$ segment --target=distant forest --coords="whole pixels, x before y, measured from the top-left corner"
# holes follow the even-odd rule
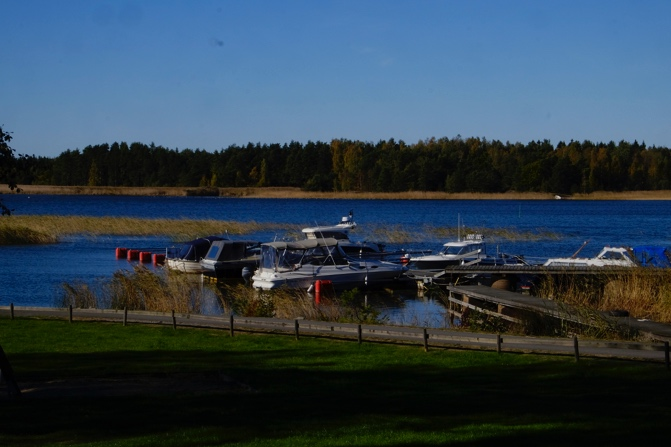
[[[188,187],[297,187],[311,191],[352,191],[375,192],[422,191],[468,192],[548,192],[558,194],[588,193],[598,191],[671,190],[671,150],[622,141],[618,143],[562,142],[554,146],[548,141],[533,141],[525,145],[478,138],[458,138],[430,139],[413,144],[391,140],[374,143],[339,139],[329,142],[234,145],[216,152],[187,149],[180,150],[139,143],[102,144],[64,152],[54,158],[23,156],[17,158],[17,184],[36,184],[76,186],[117,186],[140,187],[177,186]]]

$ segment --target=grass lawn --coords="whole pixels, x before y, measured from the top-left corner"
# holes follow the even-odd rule
[[[434,349],[427,353],[420,347],[327,340],[304,336],[298,341],[291,336],[241,333],[232,338],[226,331],[84,322],[69,323],[57,320],[8,319],[0,316],[0,343],[11,363],[23,394],[19,399],[9,400],[3,383],[0,387],[0,446],[68,445],[117,446],[307,446],[562,445],[660,445],[668,441],[668,428],[671,417],[671,373],[661,364],[583,358],[577,364],[571,356],[549,356]],[[62,389],[48,394],[48,381],[93,384],[91,388]],[[105,383],[107,392],[100,392],[100,383]]]

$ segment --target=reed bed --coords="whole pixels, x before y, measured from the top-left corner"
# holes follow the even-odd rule
[[[377,226],[373,225],[367,233],[366,238],[370,240],[383,241],[398,244],[431,242],[433,241],[442,243],[451,239],[463,238],[468,234],[484,234],[485,240],[500,241],[523,241],[555,240],[560,239],[561,235],[540,228],[537,232],[522,232],[508,228],[489,228],[462,227],[462,228],[446,226],[442,227],[435,227],[426,225],[420,230],[408,231],[399,225],[383,226]]]
[[[0,222],[0,245],[32,245],[56,243],[58,239],[52,235],[45,233],[23,226],[11,226],[3,225],[5,220],[10,220],[8,219],[2,219]]]
[[[542,279],[537,288],[537,295],[551,298],[579,309],[590,309],[594,311],[616,313],[626,313],[630,316],[637,319],[647,319],[662,323],[671,323],[671,269],[643,268],[634,268],[627,272],[606,274],[594,279],[580,278],[576,276],[571,278],[567,277],[561,280],[554,277],[547,277]]]
[[[479,193],[466,192],[460,193],[450,193],[438,191],[367,192],[348,191],[344,192],[323,192],[307,191],[294,187],[221,187],[217,188],[181,187],[135,187],[83,186],[26,185],[20,185],[24,194],[63,194],[108,195],[157,196],[178,196],[197,195],[200,191],[212,195],[235,197],[260,198],[281,198],[298,199],[302,198],[319,199],[384,199],[434,200],[555,200],[554,193],[529,192]],[[564,198],[576,200],[671,200],[671,191],[667,190],[657,191],[628,191],[620,192],[600,191],[584,194],[579,193]],[[7,184],[0,184],[0,189],[7,189]]]
[[[299,199],[303,198],[318,199],[369,199],[450,200],[505,199],[519,200],[524,199],[534,200],[545,199],[553,199],[554,195],[550,193],[524,192],[489,193],[449,193],[437,191],[368,192],[351,191],[341,192],[326,192],[306,191],[296,187],[139,187],[79,186],[28,185],[20,185],[24,194],[68,194],[101,195],[165,196],[177,196],[200,195],[255,198],[262,198]]]
[[[304,290],[284,289],[263,292],[242,284],[212,283],[202,282],[199,275],[193,275],[176,272],[166,269],[155,273],[142,266],[136,266],[133,271],[121,270],[115,272],[112,279],[95,287],[83,283],[75,284],[64,283],[62,296],[59,305],[63,307],[87,308],[140,310],[162,312],[174,312],[200,314],[206,308],[211,309],[213,301],[217,304],[216,308],[223,313],[249,317],[301,318],[322,321],[377,323],[379,314],[365,303],[363,296],[356,289],[339,294],[325,293],[317,300]]]
[[[244,285],[237,285],[224,285],[220,288],[223,307],[227,313],[250,317],[268,317],[292,319],[299,318],[320,321],[367,323],[372,324],[379,323],[379,313],[365,303],[363,296],[357,289],[343,292],[337,295],[333,293],[323,293],[318,300],[312,295],[303,290],[282,288],[269,291],[259,291]]]
[[[176,241],[183,241],[211,234],[232,234],[239,235],[262,231],[271,231],[281,227],[277,224],[267,223],[209,220],[169,219],[150,219],[123,217],[56,216],[52,215],[32,215],[28,216],[14,216],[4,219],[0,219],[0,245],[17,244],[15,234],[33,235],[31,239],[23,238],[27,241],[36,240],[45,243],[55,242],[61,237],[71,235],[88,235],[92,236],[113,235],[169,236]]]
[[[199,276],[183,274],[166,269],[158,273],[153,272],[141,265],[135,267],[133,271],[121,270],[115,272],[111,280],[92,288],[87,284],[63,284],[63,293],[60,304],[64,307],[71,305],[78,308],[122,309],[152,311],[160,312],[201,313],[205,307],[209,307],[208,302],[220,300],[218,290],[213,285],[201,283]]]
[[[21,215],[0,219],[0,245],[56,243],[63,236],[78,235],[97,236],[110,235],[167,236],[177,243],[211,234],[223,234],[242,235],[265,231],[274,231],[282,234],[284,239],[300,239],[304,237],[301,232],[302,226],[294,224],[247,222],[233,221],[177,219],[153,219],[125,217],[60,216],[56,215]],[[430,241],[442,241],[449,238],[456,238],[459,232],[458,227],[436,227],[426,226],[419,231],[409,231],[398,225],[387,226],[379,225],[370,225],[365,232],[356,233],[356,238],[395,244],[420,243]],[[527,240],[558,239],[559,235],[541,230],[537,233],[523,232],[507,229],[462,228],[460,234],[473,233],[482,233],[494,240]]]

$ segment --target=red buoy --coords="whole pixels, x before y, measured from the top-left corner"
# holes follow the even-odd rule
[[[127,259],[128,261],[137,260],[139,259],[139,250],[130,249],[127,253]]]
[[[118,247],[116,250],[115,254],[117,259],[119,259],[126,258],[127,254],[127,249]]]
[[[150,252],[141,251],[139,254],[139,261],[143,263],[147,263],[151,262],[151,257],[152,253]]]
[[[165,261],[165,254],[154,254],[153,253],[152,258],[153,265],[163,265]]]
[[[328,287],[332,287],[332,281],[330,280],[316,280],[314,284],[315,303],[318,304],[320,303],[321,297],[322,292],[327,290]]]

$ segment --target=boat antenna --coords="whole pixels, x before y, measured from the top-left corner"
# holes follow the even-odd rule
[[[461,222],[460,215],[458,212],[458,241],[461,241],[461,235],[460,237],[461,231]]]
[[[571,259],[573,259],[577,257],[577,256],[587,244],[588,244],[589,240],[585,240],[587,241],[584,241],[580,248],[571,256]]]

